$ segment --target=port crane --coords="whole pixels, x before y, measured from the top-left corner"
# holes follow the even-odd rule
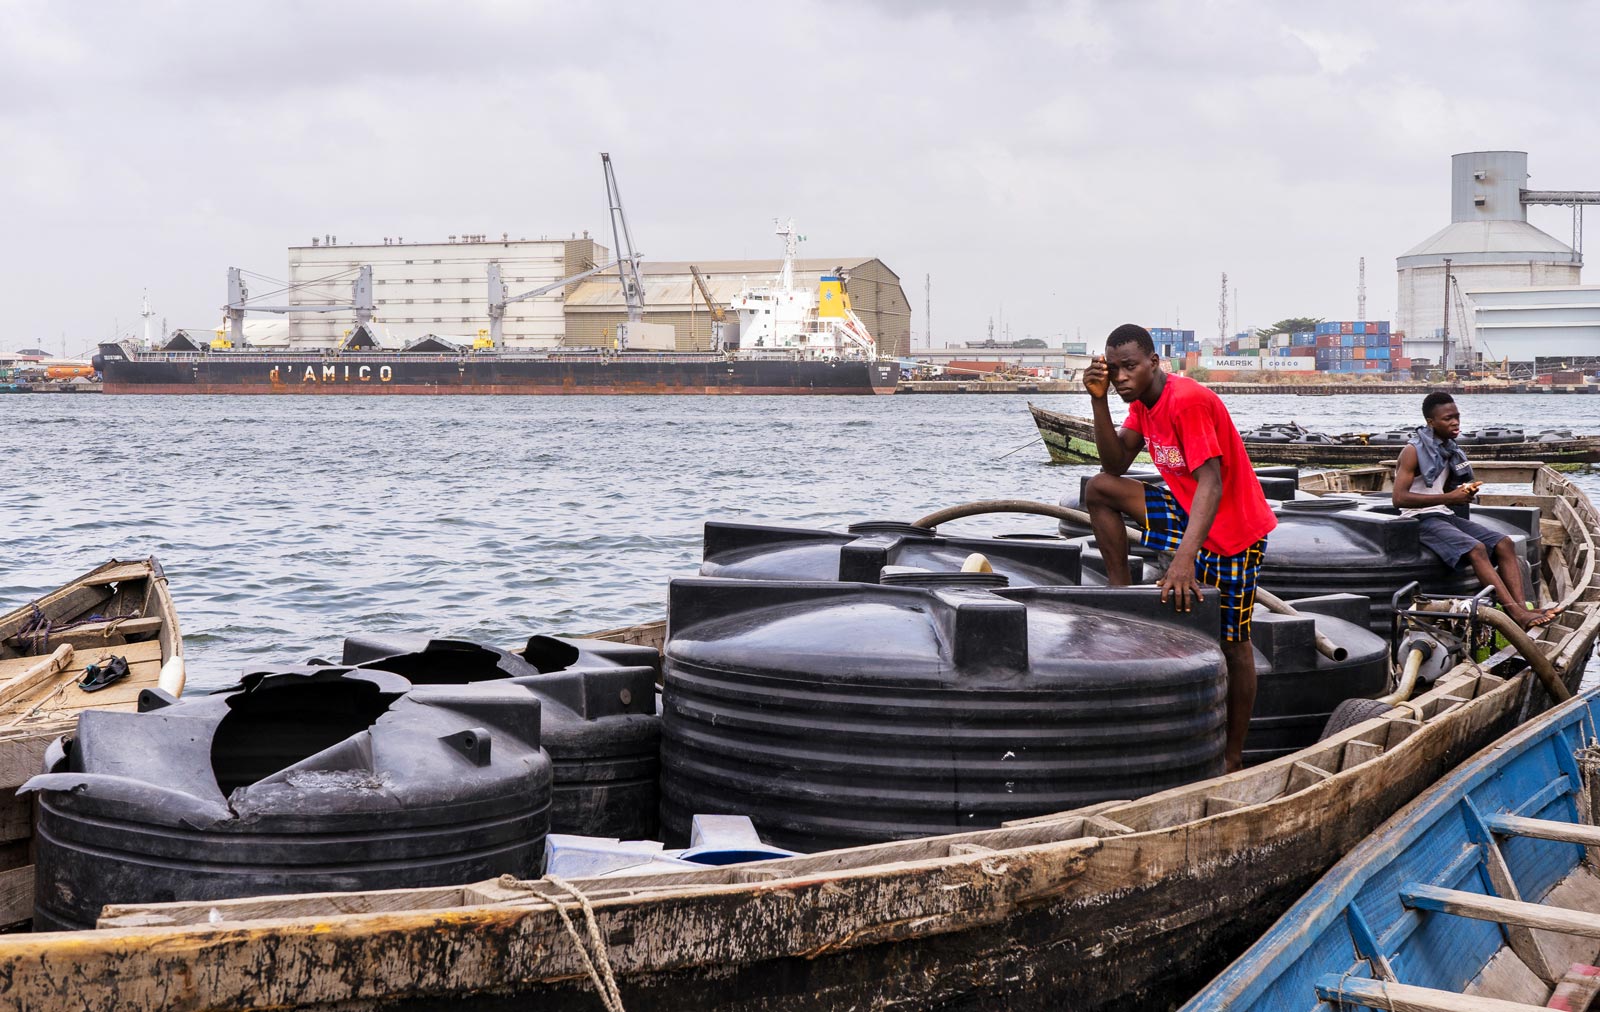
[[[499,265],[492,262],[488,267],[488,312],[490,319],[490,331],[487,341],[481,337],[474,344],[474,350],[497,350],[503,348],[503,320],[506,306],[541,296],[615,268],[627,309],[627,321],[617,328],[617,348],[624,351],[633,345],[673,348],[675,331],[670,325],[644,323],[644,290],[639,265],[643,257],[633,246],[614,171],[609,154],[602,152],[601,157],[607,190],[616,259],[515,296],[510,296],[502,281]]]
[[[246,312],[290,313],[295,312],[320,313],[347,312],[353,308],[358,326],[371,324],[375,310],[373,295],[372,270],[369,264],[358,267],[352,286],[352,300],[348,303],[270,305],[251,304],[242,269],[235,267],[228,268],[228,300],[225,306],[226,333],[211,342],[211,348],[218,350],[227,350],[244,346],[244,317]],[[326,283],[330,278],[298,285],[287,285],[283,291],[290,291],[316,284]]]
[[[714,350],[721,350],[723,346],[723,331],[726,318],[726,308],[715,301],[710,292],[709,287],[704,277],[696,266],[690,265],[690,272],[702,298],[706,305],[712,322],[712,341]]]

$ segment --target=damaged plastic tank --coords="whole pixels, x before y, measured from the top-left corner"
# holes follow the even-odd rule
[[[1219,774],[1223,765],[1226,678],[1218,643],[1218,597],[1209,587],[1193,612],[1177,615],[1153,588],[995,588],[996,574],[888,574],[885,585],[679,579],[671,584],[663,698],[663,829],[669,845],[682,845],[695,812],[749,815],[767,842],[802,852],[967,830],[1106,800],[1135,797]]]
[[[538,635],[531,637],[520,655],[468,641],[385,635],[347,638],[344,650],[345,661],[395,673],[418,685],[475,684],[494,679],[508,679],[534,693],[543,703],[541,739],[555,770],[550,830],[557,833],[632,839],[653,837],[658,831],[659,729],[655,687],[660,655],[651,648],[605,641]],[[398,646],[403,652],[383,653]]]
[[[148,689],[141,698],[141,712],[85,711],[73,736],[56,741],[47,755],[47,771],[21,788],[39,794],[34,927],[36,931],[92,928],[103,904],[203,900],[270,894],[400,888],[458,883],[509,873],[528,878],[541,874],[551,792],[550,761],[540,748],[540,700],[525,688],[508,681],[414,687],[402,677],[383,672],[313,667],[252,676],[237,690],[179,700]]]
[[[895,522],[865,522],[850,525],[847,532],[729,523],[713,521],[705,523],[702,575],[747,580],[840,581],[875,583],[886,565],[955,571],[971,553],[983,553],[995,571],[1007,577],[1012,586],[1060,586],[1080,583],[1080,547],[1060,540],[1038,540],[980,536],[944,538],[933,529]]]

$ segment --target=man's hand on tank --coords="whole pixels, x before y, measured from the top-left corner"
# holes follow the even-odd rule
[[[1105,399],[1109,389],[1109,373],[1103,355],[1097,355],[1092,358],[1091,363],[1084,372],[1082,379],[1085,390],[1095,399]]]
[[[1186,560],[1180,556],[1176,558],[1163,576],[1155,583],[1162,590],[1161,601],[1166,604],[1170,599],[1177,612],[1189,612],[1200,595],[1199,584],[1195,577],[1193,559]]]

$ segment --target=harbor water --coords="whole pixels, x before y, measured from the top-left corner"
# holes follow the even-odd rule
[[[663,617],[668,579],[698,569],[702,525],[707,518],[834,528],[862,519],[912,520],[942,507],[979,498],[1059,499],[1091,468],[1050,465],[1021,396],[951,395],[916,397],[395,397],[0,397],[0,457],[8,466],[0,494],[0,611],[15,607],[111,557],[156,555],[166,568],[185,637],[191,686],[224,685],[246,664],[337,655],[342,637],[352,632],[419,631],[516,645],[533,632],[585,632]],[[1376,394],[1344,397],[1248,396],[1227,401],[1240,428],[1290,419],[1323,431],[1379,430],[1421,423],[1414,398]],[[1600,396],[1477,395],[1459,397],[1464,427],[1507,426],[1600,432]],[[944,531],[1052,531],[1053,520],[1017,516],[961,520]],[[1088,414],[1086,395],[1037,397],[1052,410]],[[1600,500],[1600,474],[1580,474],[1579,485]]]

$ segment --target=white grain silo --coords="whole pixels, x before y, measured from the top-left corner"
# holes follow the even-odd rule
[[[1461,292],[1519,287],[1577,285],[1581,277],[1581,256],[1573,248],[1528,223],[1523,196],[1527,186],[1527,153],[1519,151],[1483,151],[1454,154],[1452,158],[1451,224],[1397,258],[1398,289],[1396,329],[1404,330],[1406,355],[1440,363],[1445,309],[1445,259],[1451,260],[1450,270]],[[1453,297],[1450,306],[1452,365],[1461,364],[1462,328],[1458,303]]]

